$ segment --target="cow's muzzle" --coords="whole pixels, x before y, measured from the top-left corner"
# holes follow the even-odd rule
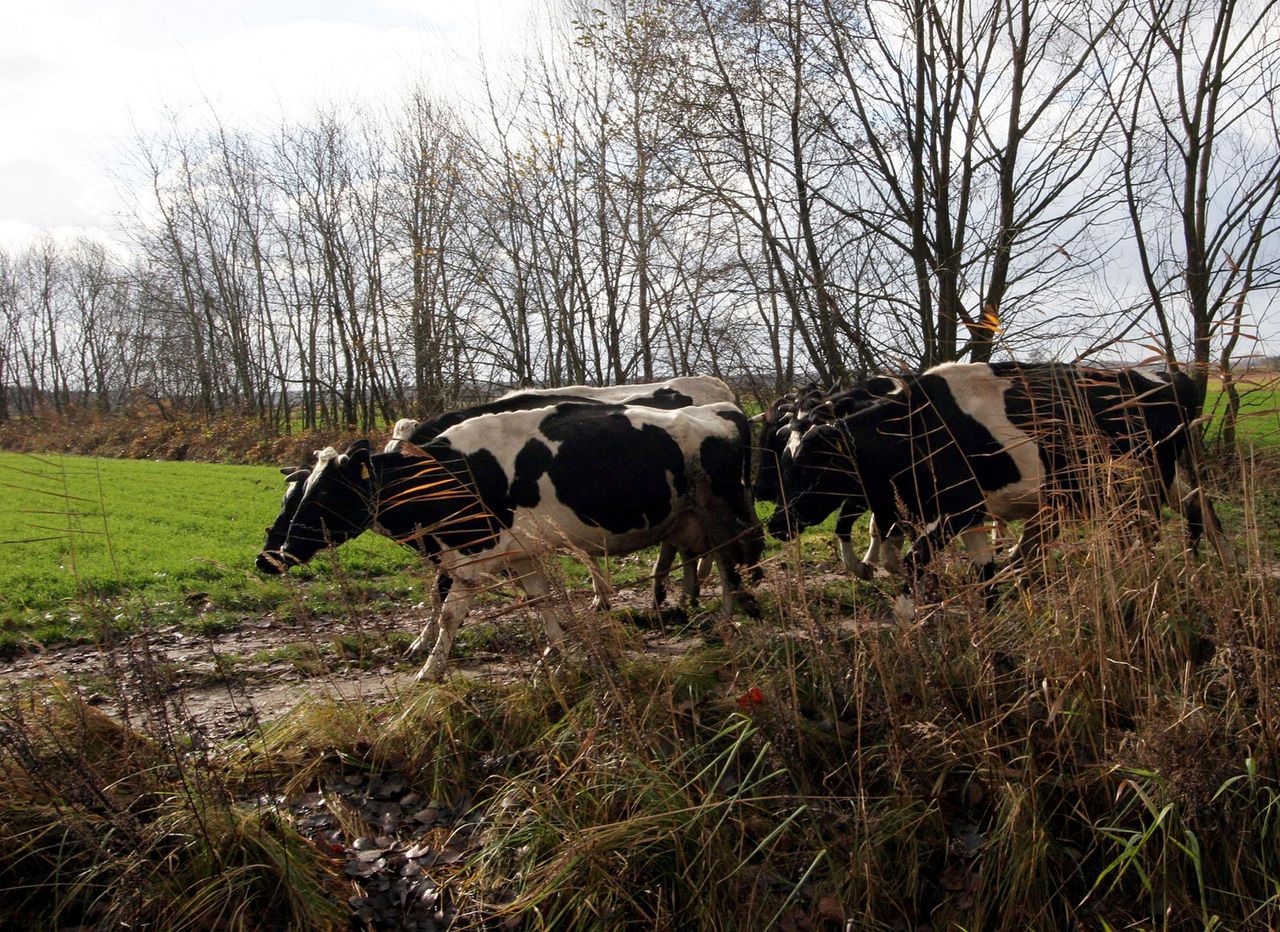
[[[301,565],[302,561],[280,550],[270,551],[263,551],[258,554],[256,561],[256,567],[262,573],[272,575],[280,575],[286,573],[291,566]]]
[[[779,507],[768,522],[767,529],[770,535],[780,540],[789,540],[801,529],[794,525],[790,515],[786,509]]]

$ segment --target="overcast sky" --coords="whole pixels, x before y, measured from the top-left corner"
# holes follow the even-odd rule
[[[526,42],[534,0],[89,0],[7,0],[0,9],[0,246],[22,243],[36,231],[95,232],[110,239],[121,204],[115,177],[136,133],[157,129],[172,111],[198,118],[213,111],[230,127],[277,121],[281,113],[303,116],[316,102],[393,99],[420,78],[439,93],[469,97],[476,93],[481,48],[494,71]]]

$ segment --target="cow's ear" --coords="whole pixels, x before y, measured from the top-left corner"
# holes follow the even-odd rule
[[[884,397],[905,388],[905,382],[901,379],[891,376],[881,375],[872,378],[866,384],[867,393],[874,397]]]
[[[344,456],[347,463],[359,476],[362,481],[368,481],[370,477],[370,446],[367,440],[362,439],[354,442],[349,446]]]
[[[306,480],[311,474],[311,468],[300,468],[296,469],[282,469],[281,471],[285,476],[285,482],[289,484],[300,481]]]

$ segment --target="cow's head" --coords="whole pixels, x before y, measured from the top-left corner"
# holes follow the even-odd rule
[[[257,568],[264,573],[279,573],[284,568],[283,557],[280,551],[288,534],[289,527],[302,500],[305,482],[312,472],[309,468],[281,468],[281,472],[285,477],[286,485],[280,511],[272,525],[265,529],[266,539],[256,561]]]
[[[757,500],[778,501],[780,468],[795,417],[799,406],[811,393],[816,392],[816,386],[785,394],[772,403],[761,415],[762,431],[759,447],[759,467],[752,494]]]
[[[801,436],[814,425],[829,423],[864,410],[900,391],[904,383],[900,377],[879,375],[848,389],[823,391],[814,383],[780,397],[757,418],[763,422],[760,444],[760,465],[753,491],[756,500],[779,501],[781,475],[787,470],[789,461],[794,456]]]
[[[410,418],[402,418],[395,423],[391,436],[384,448],[384,452],[388,453],[397,451],[404,442],[411,441],[413,434],[420,424],[418,420]]]
[[[850,500],[865,507],[865,496],[852,453],[852,442],[842,423],[813,425],[793,436],[780,475],[779,505],[768,524],[769,533],[781,539],[788,539],[808,527],[821,523],[844,501]]]
[[[374,518],[370,449],[367,440],[353,442],[341,455],[331,447],[318,452],[310,475],[302,485],[302,493],[285,539],[278,552],[281,561],[265,571],[283,572],[291,565],[307,563],[320,549],[338,545],[360,534],[373,524]]]

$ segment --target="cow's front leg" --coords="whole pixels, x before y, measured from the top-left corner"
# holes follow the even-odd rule
[[[440,613],[437,636],[430,654],[417,676],[418,681],[437,679],[443,675],[458,628],[468,612],[474,598],[475,590],[468,584],[456,580],[445,600]],[[428,633],[425,629],[420,641]]]
[[[869,566],[881,566],[889,573],[895,575],[903,575],[904,569],[901,553],[904,542],[904,536],[895,524],[889,535],[884,535],[873,517],[870,530],[871,538],[864,560]]]
[[[943,546],[954,534],[953,529],[944,518],[930,523],[926,531],[916,538],[904,562],[905,576],[902,590],[894,602],[893,613],[900,621],[914,618],[917,602],[924,589],[926,572],[936,550]]]
[[[963,533],[962,537],[967,554],[978,570],[980,582],[982,586],[985,605],[988,611],[994,608],[996,597],[996,590],[993,580],[995,571],[994,564],[994,548],[992,544],[989,529],[984,526],[967,528]]]
[[[682,574],[683,600],[689,611],[697,609],[700,599],[701,583],[709,574],[710,568],[715,560],[714,556],[707,554],[700,555],[695,551],[686,549],[681,552],[682,562]]]
[[[872,524],[872,546],[867,552],[867,559],[859,560],[855,553],[851,538],[852,529],[860,515],[850,501],[846,500],[840,507],[835,526],[835,530],[840,558],[844,566],[857,578],[865,580],[872,578],[868,564],[871,560],[872,553],[875,548],[877,539],[875,533],[874,518]]]
[[[659,554],[653,568],[653,603],[655,611],[660,609],[665,600],[666,594],[666,586],[674,560],[676,549],[672,544],[665,542],[660,547]]]
[[[599,612],[606,611],[611,607],[611,599],[612,591],[611,586],[603,571],[598,559],[591,557],[586,557],[585,562],[592,579],[593,593],[592,609]]]
[[[734,610],[737,595],[742,588],[742,580],[736,564],[728,548],[722,546],[716,550],[716,559],[720,571],[722,586],[722,598],[721,611],[726,619],[731,618]]]
[[[435,644],[438,638],[440,629],[440,619],[443,608],[443,601],[440,606],[432,606],[429,613],[429,618],[417,637],[405,652],[405,657],[414,657]]]

